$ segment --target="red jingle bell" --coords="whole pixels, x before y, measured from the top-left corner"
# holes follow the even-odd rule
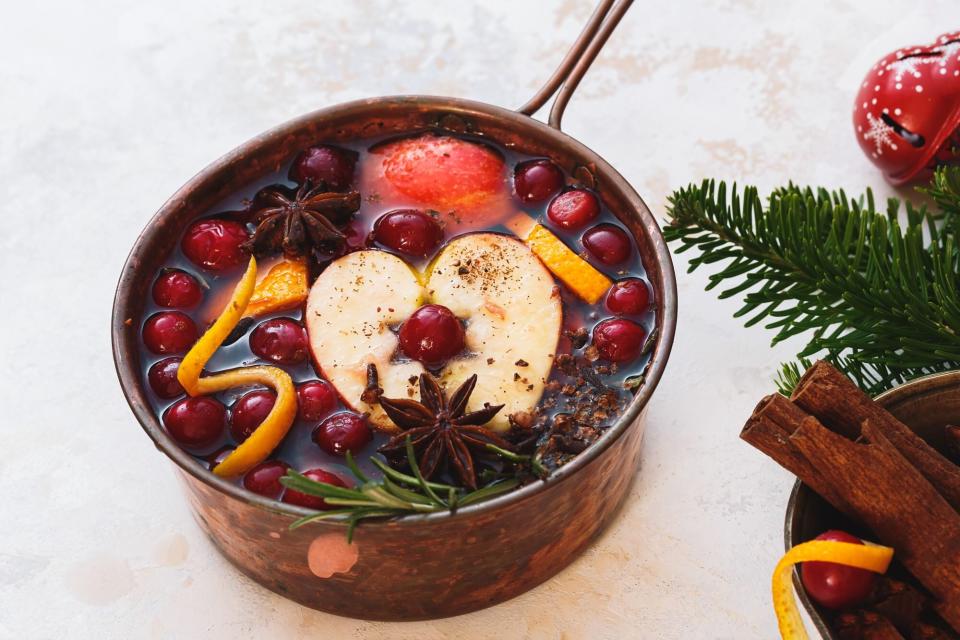
[[[858,142],[865,153],[891,183],[898,185],[912,180],[928,178],[936,167],[945,164],[960,163],[960,30],[941,35],[932,45],[902,48],[884,57],[871,68],[859,90],[854,107],[853,120]]]

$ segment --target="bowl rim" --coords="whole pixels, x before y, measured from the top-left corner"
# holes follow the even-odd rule
[[[607,450],[641,415],[662,377],[674,341],[677,318],[677,285],[672,259],[657,221],[639,195],[620,173],[595,152],[564,132],[521,113],[486,103],[454,97],[423,95],[397,95],[362,99],[328,106],[291,119],[248,140],[206,166],[176,191],[149,220],[135,241],[125,261],[116,289],[111,317],[111,341],[115,367],[123,394],[136,419],[158,449],[183,471],[215,490],[247,504],[295,519],[316,512],[257,495],[232,482],[214,475],[172,440],[151,408],[134,401],[128,389],[144,385],[139,367],[128,361],[123,348],[127,320],[123,313],[130,287],[136,273],[138,257],[166,212],[179,206],[191,192],[244,157],[248,157],[270,141],[290,134],[313,123],[349,112],[395,105],[413,110],[435,109],[446,114],[491,116],[519,131],[525,126],[552,147],[567,150],[587,161],[601,182],[622,193],[647,236],[661,275],[663,295],[656,303],[662,308],[662,318],[643,385],[617,421],[591,446],[549,476],[499,496],[451,512],[447,511],[368,521],[364,527],[409,526],[468,517],[509,506],[532,497],[567,479]],[[339,519],[317,521],[320,526],[345,527],[347,523]]]
[[[930,391],[960,385],[960,370],[954,370],[925,375],[887,390],[875,396],[874,400],[885,407]],[[784,543],[785,551],[804,541],[795,539],[794,530],[799,524],[799,519],[807,507],[808,500],[814,492],[797,478],[792,487],[786,509],[784,523]],[[837,636],[830,627],[804,589],[796,567],[792,577],[796,594],[814,625],[825,640],[835,640]]]

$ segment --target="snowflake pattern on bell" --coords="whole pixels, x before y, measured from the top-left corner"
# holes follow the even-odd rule
[[[869,159],[895,184],[927,178],[932,166],[960,163],[960,152],[951,141],[960,129],[960,30],[941,35],[930,44],[899,48],[879,60],[866,75],[859,88],[853,110],[853,120],[858,142]]]
[[[863,133],[863,140],[872,140],[875,145],[874,157],[883,154],[884,147],[888,147],[892,150],[896,151],[898,147],[894,140],[893,136],[895,132],[893,128],[883,121],[882,118],[875,117],[872,113],[867,113],[866,117],[869,124],[868,130]]]
[[[905,74],[918,78],[922,76],[917,67],[921,65],[934,63],[939,61],[939,58],[925,57],[910,55],[901,58],[887,65],[886,70],[894,73],[894,78],[896,82],[901,82]]]

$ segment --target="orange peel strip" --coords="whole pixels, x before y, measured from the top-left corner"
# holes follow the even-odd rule
[[[257,270],[255,258],[251,258],[248,268],[235,289],[233,295],[221,314],[185,356],[178,370],[177,376],[179,381],[190,396],[213,394],[233,387],[255,384],[271,387],[278,394],[274,406],[264,420],[250,436],[212,470],[217,475],[227,477],[242,474],[266,458],[280,443],[294,422],[297,410],[296,392],[291,377],[284,371],[276,367],[264,366],[245,367],[202,377],[203,368],[244,315],[255,287]]]
[[[582,299],[590,304],[595,304],[613,284],[611,280],[574,252],[552,233],[540,224],[536,224],[524,239],[526,243],[552,273]]]
[[[894,551],[891,547],[822,540],[815,540],[796,545],[782,557],[775,568],[772,579],[772,596],[782,640],[807,640],[808,636],[803,625],[792,590],[793,566],[799,563],[814,561],[830,562],[867,570],[882,574],[886,572],[893,557]]]
[[[305,301],[309,292],[308,281],[308,267],[306,261],[302,259],[283,260],[272,266],[262,280],[256,285],[244,315],[254,317],[295,308]]]

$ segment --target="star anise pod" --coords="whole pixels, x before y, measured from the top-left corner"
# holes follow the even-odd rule
[[[418,455],[418,465],[424,478],[431,478],[446,460],[464,485],[472,489],[477,489],[477,478],[472,450],[487,452],[486,445],[491,444],[506,450],[512,450],[511,444],[484,426],[505,406],[486,403],[482,409],[466,413],[466,407],[477,382],[476,373],[468,379],[447,399],[433,375],[424,372],[419,378],[420,400],[379,398],[380,405],[391,420],[403,430],[380,448],[380,452],[388,454],[404,451],[408,437]]]
[[[339,250],[347,239],[340,229],[360,207],[360,194],[356,191],[344,193],[328,191],[322,184],[316,187],[305,181],[292,196],[281,188],[269,188],[262,191],[256,196],[253,220],[258,227],[245,247],[257,256],[268,255],[281,251],[288,257],[305,256],[312,248],[327,250]]]

